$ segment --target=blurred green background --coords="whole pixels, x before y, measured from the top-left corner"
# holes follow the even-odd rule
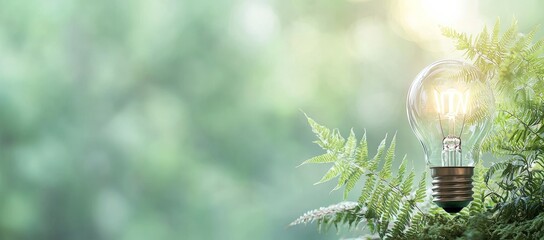
[[[337,1],[244,0],[186,1],[164,0],[29,1],[1,0],[0,6],[0,239],[335,239],[349,234],[318,234],[315,226],[287,228],[287,224],[307,210],[341,201],[341,193],[329,193],[334,183],[312,186],[326,169],[318,166],[294,169],[302,160],[321,153],[300,109],[328,127],[338,127],[345,135],[352,126],[359,136],[367,129],[372,150],[385,134],[398,132],[398,154],[407,153],[418,171],[425,170],[421,148],[409,129],[404,106],[408,86],[421,69],[435,60],[460,57],[449,40],[441,37],[438,25],[448,25],[473,34],[500,16],[505,26],[515,15],[525,31],[544,20],[542,1],[399,0]],[[356,199],[357,189],[350,197]]]

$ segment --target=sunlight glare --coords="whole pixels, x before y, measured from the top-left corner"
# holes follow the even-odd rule
[[[250,39],[257,43],[264,43],[271,39],[277,29],[278,23],[278,19],[277,15],[271,5],[263,1],[248,1],[241,5],[238,13],[240,18],[239,22],[245,33]]]
[[[462,31],[469,32],[479,28],[482,23],[478,9],[478,5],[475,1],[465,0],[396,0],[392,6],[392,22],[396,28],[394,28],[397,33],[409,40],[416,42],[426,49],[442,52],[446,50],[447,46],[451,46],[451,42],[443,37],[440,30],[441,26],[453,27]]]

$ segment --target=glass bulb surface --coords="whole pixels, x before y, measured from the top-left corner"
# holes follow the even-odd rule
[[[471,64],[455,60],[443,60],[431,64],[418,74],[410,88],[407,99],[407,112],[411,127],[423,147],[427,164],[431,167],[472,166],[479,157],[479,146],[491,126],[495,107],[493,93],[483,74]]]

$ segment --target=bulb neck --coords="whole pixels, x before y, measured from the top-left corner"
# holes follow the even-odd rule
[[[433,201],[439,206],[449,213],[456,213],[460,211],[470,203],[473,199],[473,190],[472,178],[474,171],[474,167],[465,166],[461,167],[431,167],[432,185],[433,185],[432,190]]]
[[[443,166],[461,166],[462,164],[461,138],[454,136],[448,136],[443,139],[442,163]]]

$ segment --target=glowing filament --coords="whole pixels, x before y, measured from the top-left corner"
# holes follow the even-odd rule
[[[443,114],[450,119],[454,119],[459,113],[466,114],[467,112],[467,107],[469,99],[469,91],[461,92],[455,89],[449,89],[444,92],[439,92],[435,90],[434,94],[436,105],[436,109],[439,114]]]

